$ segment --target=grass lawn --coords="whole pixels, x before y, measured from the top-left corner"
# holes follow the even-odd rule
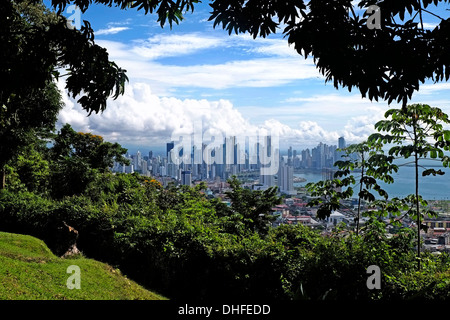
[[[132,299],[147,300],[165,300],[164,297],[147,290],[136,283],[128,279],[117,270],[106,264],[80,256],[65,259],[55,256],[41,240],[30,236],[0,232],[0,299],[5,300],[128,300]],[[69,266],[79,266],[79,280],[80,288],[69,289],[67,283],[69,278],[76,274],[67,272]]]

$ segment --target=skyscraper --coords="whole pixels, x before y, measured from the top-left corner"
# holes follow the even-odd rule
[[[340,137],[338,140],[338,147],[339,149],[343,149],[346,148],[346,143],[344,137]],[[340,151],[336,151],[336,155],[335,159],[336,161],[341,160],[342,160],[343,155],[345,155],[345,152],[341,150]]]
[[[170,155],[170,151],[174,148],[174,143],[173,141],[168,143],[167,142],[166,155],[169,163],[172,163]]]
[[[134,158],[134,166],[135,170],[140,171],[141,169],[142,162],[141,164],[142,159],[141,152],[138,150]]]
[[[263,186],[271,187],[275,186],[275,182],[274,175],[260,175],[260,184],[265,185]]]
[[[338,140],[338,148],[342,148],[340,149],[346,148],[346,142],[344,137],[340,137]]]
[[[181,183],[182,185],[186,185],[191,186],[192,182],[191,173],[190,171],[182,171],[181,174]]]
[[[290,146],[288,150],[288,164],[291,165],[292,165],[293,152],[292,151],[292,146]]]
[[[295,190],[293,186],[293,172],[294,174],[293,166],[283,162],[281,163],[280,164],[280,168],[278,172],[278,184],[280,192],[288,194],[296,194]]]

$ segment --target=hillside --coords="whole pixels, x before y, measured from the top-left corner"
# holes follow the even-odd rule
[[[0,299],[5,300],[127,300],[131,299],[150,300],[164,300],[165,298],[147,290],[125,277],[117,270],[108,265],[94,260],[81,257],[70,259],[62,259],[53,254],[43,241],[30,236],[0,232]],[[67,273],[67,268],[73,265],[78,266],[80,271],[80,289],[68,289],[67,281],[74,273]]]

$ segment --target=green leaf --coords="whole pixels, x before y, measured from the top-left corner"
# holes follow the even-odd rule
[[[450,130],[445,130],[444,133],[444,138],[445,140],[450,142]]]
[[[432,159],[436,159],[437,158],[437,154],[436,150],[431,150],[430,152],[430,156]]]

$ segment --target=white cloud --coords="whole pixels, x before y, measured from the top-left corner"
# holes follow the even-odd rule
[[[285,146],[288,145],[306,147],[314,147],[320,142],[321,142],[331,145],[336,145],[339,137],[343,136],[348,143],[356,143],[365,140],[370,134],[374,132],[372,118],[363,119],[357,116],[356,118],[350,118],[347,124],[343,124],[344,128],[339,130],[330,130],[319,124],[318,122],[309,120],[305,121],[301,121],[295,126],[289,126],[274,119],[267,120],[261,127],[266,129],[274,133],[278,133],[280,138],[280,143]]]
[[[150,88],[147,84],[139,83],[128,84],[125,94],[116,100],[109,100],[106,110],[100,114],[93,114],[88,117],[86,112],[70,98],[64,98],[65,106],[59,116],[59,125],[69,123],[78,131],[92,132],[104,136],[107,141],[118,141],[122,144],[139,144],[143,145],[160,144],[169,140],[172,133],[192,132],[194,123],[199,121],[203,122],[204,129],[215,129],[232,134],[240,134],[252,127],[228,101],[224,100],[215,101],[199,100],[183,100],[172,98],[161,98],[152,93]]]
[[[436,28],[439,24],[440,23],[430,23],[424,22],[423,25],[425,29],[432,29]]]
[[[450,83],[444,82],[441,83],[427,84],[422,85],[419,87],[419,91],[415,93],[415,96],[420,95],[429,95],[434,93],[437,91],[450,90]]]
[[[300,59],[296,60],[284,58],[266,58],[228,62],[224,63],[182,66],[176,65],[165,65],[154,62],[138,60],[133,54],[122,51],[121,44],[108,47],[112,60],[116,61],[120,66],[127,70],[129,78],[143,80],[149,83],[156,88],[167,91],[171,88],[180,87],[221,89],[235,87],[265,87],[282,85],[295,80],[314,78],[318,76],[318,72],[315,67],[311,62]]]
[[[282,38],[254,38],[248,34],[230,35],[226,40],[225,38],[225,43],[230,47],[239,47],[245,50],[250,53],[254,54],[259,55],[289,58],[294,56],[298,61],[299,55],[292,45],[290,46],[286,39]]]
[[[133,41],[134,45],[130,51],[141,58],[153,60],[159,58],[177,56],[188,54],[204,49],[210,49],[218,46],[222,43],[218,38],[210,37],[195,33],[189,33],[191,34],[176,35],[178,34],[170,35],[156,35],[150,38],[143,40],[142,39]]]
[[[350,117],[361,116],[374,113],[379,116],[390,108],[396,107],[394,103],[390,106],[385,102],[382,101],[378,102],[367,99],[363,99],[360,94],[347,94],[345,93],[339,94],[317,95],[296,97],[288,98],[283,102],[296,105],[302,113],[315,116],[315,118],[327,118],[329,122],[341,123]]]
[[[110,27],[106,29],[101,29],[95,32],[95,35],[105,35],[116,34],[122,31],[128,30],[131,28],[127,27]]]
[[[59,124],[69,123],[81,131],[87,131],[88,127],[89,119],[87,118],[87,114],[73,99],[69,98],[65,89],[65,83],[63,79],[60,79],[57,84],[58,88],[62,94],[62,101],[65,107],[60,111],[58,120]]]
[[[288,125],[268,115],[268,119],[259,125],[255,125],[243,117],[240,111],[236,109],[230,101],[224,100],[211,101],[204,99],[187,99],[183,100],[174,98],[160,97],[153,93],[148,84],[142,83],[129,83],[124,95],[115,100],[109,100],[106,110],[100,114],[93,114],[88,117],[86,112],[70,98],[64,97],[65,107],[59,115],[59,126],[65,123],[70,123],[75,130],[102,135],[107,141],[118,142],[125,146],[139,146],[143,148],[158,145],[162,145],[171,140],[172,135],[191,134],[201,126],[202,132],[209,130],[220,132],[226,136],[234,135],[247,137],[264,132],[279,136],[281,145],[289,144],[294,146],[311,147],[315,146],[320,142],[330,144],[337,144],[337,139],[342,135],[349,143],[362,141],[373,132],[373,126],[375,122],[382,119],[385,110],[381,107],[373,106],[367,109],[365,115],[357,115],[350,117],[337,129],[332,129],[318,121],[304,120]],[[60,90],[64,85],[60,84]]]
[[[111,59],[126,70],[130,78],[149,83],[158,94],[165,94],[175,88],[179,87],[223,89],[234,87],[261,87],[278,86],[301,79],[318,78],[320,75],[311,59],[304,60],[288,46],[286,41],[274,39],[267,41],[260,39],[254,41],[251,37],[243,36],[228,37],[226,38],[209,36],[197,33],[179,35],[157,35],[145,40],[134,40],[130,45],[118,42],[99,40],[98,44],[108,49]],[[214,59],[218,63],[201,63],[202,54],[206,57],[210,49],[220,49],[222,53],[220,60]],[[244,59],[234,60],[227,57],[227,50],[238,47],[247,54]],[[179,64],[160,64],[156,59],[163,57],[178,57]],[[181,56],[195,53],[199,56],[194,64],[186,64]],[[221,55],[215,51],[214,56]]]

